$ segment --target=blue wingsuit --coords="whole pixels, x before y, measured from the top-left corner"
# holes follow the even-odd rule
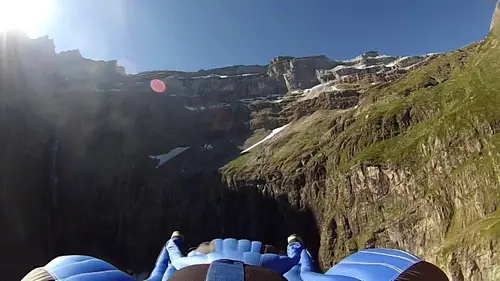
[[[269,254],[260,254],[262,243],[258,241],[227,239],[214,239],[215,251],[211,253],[205,254],[194,251],[190,252],[187,256],[183,256],[180,251],[182,239],[175,237],[167,241],[160,254],[148,281],[167,281],[175,272],[191,265],[206,264],[211,264],[216,261],[225,260],[239,261],[245,264],[269,269],[281,275],[289,281],[393,281],[411,266],[421,262],[418,258],[404,251],[387,249],[373,249],[360,251],[344,259],[324,274],[316,272],[310,255],[300,242],[290,243],[287,248],[287,255]],[[123,281],[134,281],[134,279],[108,263],[92,257],[84,256],[63,256],[55,259],[43,267],[55,280],[68,281],[102,281],[106,280]]]

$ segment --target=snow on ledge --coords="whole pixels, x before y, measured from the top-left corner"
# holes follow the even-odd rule
[[[279,133],[284,129],[290,125],[290,123],[288,124],[283,126],[275,129],[267,136],[262,140],[258,142],[250,147],[242,151],[241,154],[247,153],[248,152],[258,146],[269,140],[275,136]]]
[[[201,151],[208,151],[212,150],[214,146],[211,144],[206,144],[201,147]]]
[[[202,111],[202,110],[218,108],[225,107],[229,107],[232,105],[230,104],[224,103],[220,103],[211,106],[205,107],[206,106],[195,107],[185,106],[186,109],[192,111]]]
[[[399,63],[404,60],[410,58],[407,56],[403,56],[405,57],[401,57],[390,63],[386,65],[385,66],[389,68],[396,67],[398,64]]]
[[[244,73],[246,74],[230,75],[225,75],[211,74],[204,76],[199,76],[191,77],[191,79],[200,79],[217,78],[222,79],[240,77],[256,76],[260,76],[260,74],[259,73]]]
[[[159,160],[159,162],[157,166],[155,167],[157,168],[164,164],[178,155],[190,148],[191,147],[178,147],[165,154],[156,156],[152,156],[150,155],[149,157],[154,160]]]

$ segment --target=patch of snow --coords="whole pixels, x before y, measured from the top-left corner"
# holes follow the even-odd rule
[[[262,140],[258,142],[250,147],[241,152],[241,154],[247,153],[248,152],[254,148],[258,146],[271,139],[283,130],[290,125],[290,123],[288,124],[283,126],[275,129],[267,136]]]
[[[368,66],[365,64],[359,64],[357,65],[340,65],[336,67],[331,70],[333,72],[335,72],[339,70],[348,68],[363,69],[373,68],[378,66],[380,65],[374,65]]]
[[[223,78],[222,76],[214,74],[210,74],[210,75],[203,76],[199,76],[191,77],[193,79],[204,79],[217,77],[218,78]],[[228,76],[223,77],[225,78]]]
[[[292,95],[302,94],[303,92],[303,90],[299,89],[300,90],[295,90],[290,92],[289,94]]]
[[[248,103],[256,101],[265,101],[263,100],[271,101],[275,101],[283,96],[284,95],[278,94],[270,94],[266,96],[256,96],[258,97],[239,99],[238,101],[245,103]],[[229,106],[229,104],[224,104],[224,106]]]
[[[281,94],[271,94],[266,97],[268,98],[278,98],[282,96]]]
[[[118,89],[101,89],[95,88],[95,91],[100,92],[119,92],[122,90]]]
[[[209,107],[210,109],[215,108],[226,107],[231,105],[229,104],[224,103],[220,103]],[[204,106],[203,109],[205,109]]]
[[[300,101],[308,100],[311,99],[315,98],[320,94],[325,92],[336,91],[342,91],[342,89],[338,88],[335,84],[336,81],[331,81],[329,82],[323,83],[315,86],[309,89],[304,90],[302,96],[299,100]]]
[[[200,79],[215,78],[226,79],[224,78],[239,77],[256,76],[261,75],[258,73],[245,73],[247,74],[231,75],[232,76],[225,75],[211,74],[204,76],[200,76],[190,77],[193,79]]]
[[[212,150],[214,146],[211,144],[206,144],[201,147],[201,151],[208,151]]]
[[[178,147],[165,154],[156,156],[152,156],[150,155],[149,157],[154,160],[159,160],[159,162],[157,166],[155,167],[157,168],[164,164],[178,155],[190,148],[191,147]]]
[[[378,67],[381,65],[375,65],[367,66],[364,64],[360,64],[362,65],[355,66],[355,68],[360,69],[368,69]]]
[[[441,53],[429,53],[424,56],[435,56],[443,54]]]
[[[317,85],[309,89],[304,90],[304,94],[317,93],[319,93],[327,91],[338,91],[342,90],[340,89],[335,85],[331,85],[336,81],[334,81],[326,83]]]
[[[353,66],[340,65],[338,66],[337,66],[330,71],[336,71],[347,68],[351,68]]]
[[[391,68],[396,66],[399,61],[400,60],[396,60],[396,61],[390,63],[386,65],[386,67]]]
[[[354,62],[359,61],[363,59],[363,55],[360,55],[351,60],[348,61],[350,62]]]
[[[238,101],[245,103],[248,103],[253,101],[256,99],[246,98],[244,99],[239,99]]]
[[[413,64],[406,67],[401,68],[401,69],[406,70],[411,70],[412,68],[417,66],[423,63],[423,61],[419,62]]]
[[[304,93],[307,94],[311,92],[314,92],[319,90],[323,90],[325,88],[325,84],[319,84],[311,88],[304,90]]]
[[[398,59],[386,65],[386,67],[387,67],[391,68],[396,66],[397,64],[403,60],[410,58],[407,56],[404,57],[398,58]]]
[[[191,111],[199,111],[209,109],[224,107],[226,107],[230,106],[230,104],[224,103],[220,103],[215,105],[214,105],[206,107],[206,106],[195,107],[185,106],[185,108]]]

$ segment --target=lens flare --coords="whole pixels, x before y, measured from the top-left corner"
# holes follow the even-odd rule
[[[32,36],[37,32],[42,31],[46,26],[53,15],[54,11],[54,0],[0,0],[0,31],[3,32],[11,30],[21,30]],[[37,34],[38,37],[41,34]]]
[[[162,93],[166,90],[166,86],[164,82],[160,80],[156,79],[155,79],[150,82],[151,89],[157,93]]]

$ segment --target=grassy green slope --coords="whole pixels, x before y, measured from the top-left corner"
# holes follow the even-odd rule
[[[478,235],[488,240],[499,236],[497,214],[478,215],[478,211],[468,207],[475,202],[481,202],[485,209],[495,210],[500,201],[500,133],[500,54],[499,37],[494,30],[485,40],[448,54],[442,55],[426,66],[414,71],[397,81],[369,89],[362,95],[359,108],[346,110],[319,111],[292,124],[281,137],[267,144],[265,148],[256,150],[233,161],[222,169],[226,176],[241,179],[264,177],[274,171],[279,171],[289,177],[313,167],[319,162],[324,163],[329,178],[335,178],[360,164],[389,167],[401,167],[425,178],[426,197],[430,200],[446,200],[455,187],[469,185],[471,190],[460,196],[452,211],[453,216],[442,246],[433,250],[446,252],[455,247],[479,243]],[[445,172],[429,171],[432,161],[446,163]],[[471,230],[464,226],[471,225],[482,230],[483,222],[487,229],[476,232],[474,236],[466,234]],[[399,221],[401,214],[399,210],[393,221]],[[494,219],[495,225],[487,224]],[[370,232],[368,225],[365,231]]]
[[[495,130],[500,119],[500,50],[497,37],[491,36],[486,40],[450,54],[443,55],[427,66],[413,72],[396,82],[370,89],[362,98],[362,105],[356,112],[352,110],[327,112],[300,130],[294,131],[271,144],[270,164],[282,166],[287,163],[295,161],[302,154],[312,152],[328,156],[333,170],[343,170],[359,163],[382,164],[421,164],[429,155],[414,153],[432,137],[445,138],[454,137],[459,138],[461,134],[468,134],[472,131],[479,134],[478,129]],[[246,161],[237,158],[238,166],[245,165]],[[343,127],[338,129],[339,121]],[[486,125],[491,128],[481,128]],[[233,168],[235,163],[229,163]]]

